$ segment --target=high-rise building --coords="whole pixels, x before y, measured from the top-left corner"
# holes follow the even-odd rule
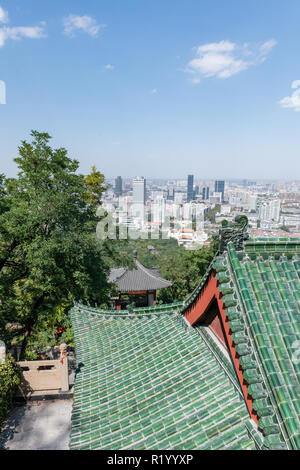
[[[157,198],[155,202],[152,206],[152,222],[160,223],[160,224],[164,223],[165,219],[166,209],[166,202],[163,196],[161,196]]]
[[[133,216],[138,217],[143,221],[145,220],[145,206],[147,197],[146,192],[146,179],[143,177],[136,177],[133,181],[133,206],[132,208],[133,212]]]
[[[274,221],[275,222],[279,222],[280,220],[280,213],[281,203],[280,199],[274,199],[270,200],[267,200],[261,203],[259,209],[259,216],[261,221],[270,222]]]
[[[194,176],[192,175],[188,175],[187,192],[187,202],[194,200],[194,195],[195,197],[194,190]]]
[[[248,209],[249,211],[253,211],[255,212],[257,208],[257,195],[250,194],[248,197]]]
[[[225,181],[215,181],[215,193],[222,193],[222,202],[224,202],[225,186]]]
[[[116,197],[118,197],[122,196],[122,180],[121,176],[118,176],[115,181],[115,190],[114,192]]]
[[[175,195],[175,191],[174,187],[168,187],[167,194],[167,200],[172,201],[174,201]]]
[[[223,193],[219,192],[220,193],[214,192],[212,196],[211,194],[209,197],[209,202],[212,203],[222,203],[222,194]]]
[[[202,199],[204,200],[208,200],[210,195],[210,191],[209,187],[203,187],[202,192]]]
[[[141,204],[145,205],[147,197],[146,196],[146,179],[143,177],[136,177],[133,181],[133,203],[138,204],[142,203]]]

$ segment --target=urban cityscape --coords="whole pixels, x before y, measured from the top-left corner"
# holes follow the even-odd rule
[[[114,213],[115,223],[139,234],[141,238],[152,238],[159,237],[176,239],[178,243],[188,249],[195,249],[208,245],[210,236],[218,232],[219,227],[233,221],[237,215],[246,215],[249,221],[249,233],[252,238],[268,237],[273,238],[280,237],[295,238],[300,237],[300,181],[281,182],[237,180],[229,181],[213,181],[197,179],[192,175],[188,175],[186,180],[153,180],[142,177],[138,177],[130,179],[119,176],[113,180],[108,181],[109,187],[103,197],[103,208]],[[197,218],[198,225],[193,227],[193,221]],[[165,220],[169,222],[168,227]]]

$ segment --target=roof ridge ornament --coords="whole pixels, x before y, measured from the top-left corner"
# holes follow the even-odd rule
[[[219,232],[219,253],[223,253],[226,250],[229,243],[232,242],[236,250],[239,251],[243,250],[244,242],[249,239],[249,234],[247,233],[248,223],[248,218],[244,215],[240,215],[235,217],[234,221],[226,226],[222,227]]]

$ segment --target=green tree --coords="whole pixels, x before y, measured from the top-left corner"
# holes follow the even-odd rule
[[[172,287],[170,288],[159,291],[158,297],[158,301],[164,303],[169,303],[183,300],[188,297],[197,286],[206,272],[216,253],[218,246],[218,236],[212,238],[210,247],[203,247],[198,250],[180,250],[176,256],[172,255],[167,258],[162,264],[160,272],[163,277],[172,281]]]
[[[107,301],[109,289],[107,282],[107,266],[106,261],[108,246],[96,239],[96,225],[98,221],[96,210],[105,187],[103,175],[93,168],[91,174],[87,177],[77,173],[79,162],[69,158],[65,148],[54,149],[48,144],[51,138],[47,133],[31,132],[32,142],[23,141],[19,149],[19,156],[15,160],[19,168],[18,178],[5,179],[1,174],[0,181],[0,334],[5,339],[6,332],[4,325],[8,322],[17,322],[22,325],[24,337],[22,347],[22,356],[25,351],[27,340],[39,318],[51,316],[62,303],[68,306],[75,300],[81,299],[87,302],[102,304]]]
[[[21,370],[14,361],[10,355],[8,355],[4,364],[0,364],[0,431],[8,410],[12,404],[16,389],[20,386],[21,382]]]
[[[209,221],[212,223],[216,223],[216,214],[221,212],[221,206],[220,204],[216,204],[213,209],[210,209],[206,214],[205,212],[204,219],[205,221]]]

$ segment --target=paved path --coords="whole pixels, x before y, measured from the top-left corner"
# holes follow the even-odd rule
[[[70,430],[72,406],[72,399],[66,400],[51,400],[39,402],[29,402],[25,405],[14,408],[9,415],[0,438],[0,449],[13,450],[67,450],[68,448]]]

